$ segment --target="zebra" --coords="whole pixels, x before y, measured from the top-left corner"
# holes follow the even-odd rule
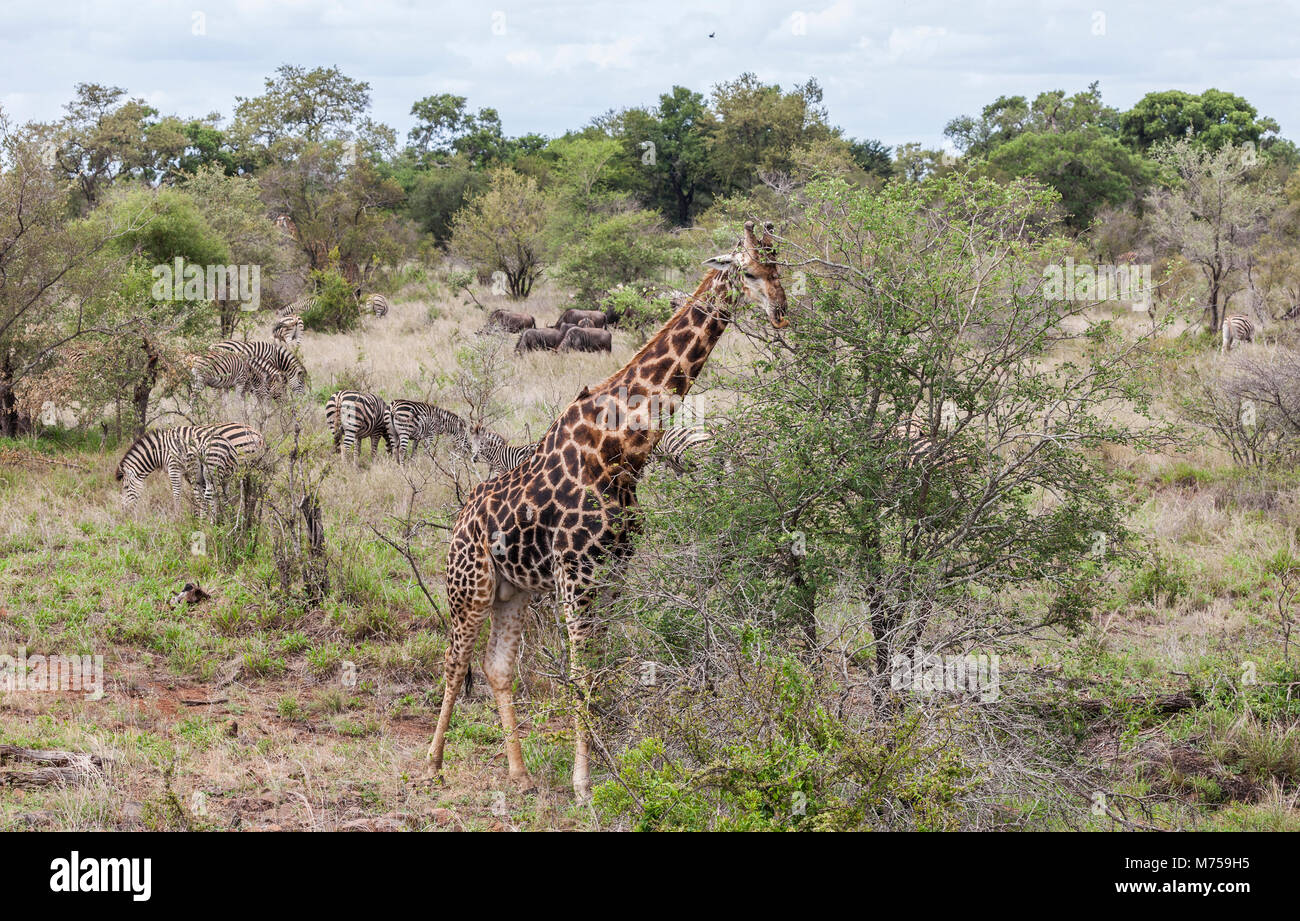
[[[663,429],[663,434],[651,452],[650,459],[660,461],[680,475],[685,469],[685,452],[699,444],[709,441],[713,437],[699,427],[671,426]]]
[[[277,398],[283,394],[282,381],[279,374],[244,355],[231,352],[222,352],[197,358],[192,369],[194,389],[198,390],[205,386],[221,389],[234,389],[242,399],[250,390],[262,400]]]
[[[273,338],[281,342],[291,342],[296,343],[301,340],[304,330],[304,323],[302,317],[297,314],[289,314],[278,320],[274,325],[272,331]]]
[[[500,434],[480,426],[475,426],[469,435],[470,455],[471,462],[481,460],[487,463],[493,475],[511,470],[523,463],[534,455],[541,442],[535,442],[519,446],[510,445]]]
[[[388,299],[382,294],[376,293],[366,297],[365,306],[366,310],[373,313],[377,317],[382,317],[386,315],[389,309],[389,304]]]
[[[395,456],[399,463],[409,446],[409,458],[413,458],[420,441],[442,434],[452,434],[460,451],[469,450],[466,422],[461,417],[445,409],[423,402],[399,399],[391,402],[388,408],[387,428],[395,444]]]
[[[281,344],[273,342],[226,340],[218,343],[209,350],[209,355],[220,352],[226,352],[244,355],[256,363],[280,376],[294,393],[303,394],[306,388],[306,371],[301,361]]]
[[[1236,314],[1224,316],[1221,327],[1222,341],[1221,354],[1225,353],[1231,346],[1233,342],[1252,342],[1255,332],[1255,324],[1244,315]]]
[[[393,437],[388,428],[389,408],[385,401],[377,395],[344,389],[333,393],[326,404],[326,417],[334,438],[334,449],[344,454],[354,448],[359,455],[362,439],[369,437],[372,443],[371,460],[376,456],[379,439],[383,438],[389,455],[393,453]]]
[[[220,472],[234,467],[242,454],[255,452],[264,446],[264,439],[258,431],[236,422],[201,426],[183,426],[146,432],[134,441],[124,454],[115,471],[115,479],[123,484],[123,506],[128,509],[138,500],[144,481],[155,469],[166,469],[174,500],[180,500],[182,478],[192,482],[195,503],[202,518],[206,507],[213,511],[213,492],[215,480]]]
[[[306,294],[301,296],[290,304],[284,310],[284,315],[303,315],[316,309],[319,304],[319,295],[311,294]]]

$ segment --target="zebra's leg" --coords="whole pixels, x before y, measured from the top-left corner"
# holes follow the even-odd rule
[[[181,501],[183,467],[182,458],[171,456],[167,460],[167,474],[170,482],[173,499],[173,505],[174,511]]]
[[[372,448],[370,459],[372,465],[377,455],[377,450],[380,436],[377,434],[372,434],[370,437]]]

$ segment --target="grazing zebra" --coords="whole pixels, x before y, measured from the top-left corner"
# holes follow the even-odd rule
[[[684,453],[699,444],[709,441],[713,437],[699,427],[671,426],[666,429],[649,456],[653,460],[658,460],[680,475],[685,469]]]
[[[300,297],[285,308],[285,315],[298,315],[300,316],[316,309],[319,303],[319,295],[312,294],[308,294]]]
[[[471,463],[480,460],[487,463],[491,472],[495,475],[515,468],[532,456],[541,442],[536,442],[519,446],[510,445],[500,434],[480,426],[474,426],[469,437]]]
[[[234,389],[242,399],[251,391],[261,400],[278,399],[283,393],[283,383],[279,374],[247,356],[231,352],[219,352],[197,358],[192,369],[194,388],[198,390],[205,386],[221,389]]]
[[[1248,317],[1238,314],[1224,316],[1221,328],[1222,339],[1221,354],[1225,353],[1234,342],[1252,342],[1255,332],[1255,325]]]
[[[456,414],[437,406],[422,402],[398,399],[389,404],[387,428],[395,444],[395,456],[400,464],[403,456],[409,446],[409,457],[413,458],[419,443],[436,435],[450,434],[455,437],[457,445],[463,450],[468,449],[467,429],[465,421]]]
[[[345,389],[337,391],[330,397],[326,405],[326,417],[334,438],[334,449],[344,454],[353,449],[359,456],[362,439],[369,437],[372,443],[371,461],[375,458],[380,437],[384,440],[388,453],[393,454],[393,439],[388,427],[388,405],[378,395]]]
[[[276,341],[297,343],[301,340],[304,330],[304,323],[302,317],[296,314],[289,314],[278,320],[273,326],[272,335]]]
[[[302,394],[306,388],[306,371],[301,361],[281,344],[273,342],[226,340],[218,343],[209,351],[209,355],[221,352],[226,352],[244,355],[256,363],[280,376],[283,380],[295,393]]]
[[[144,481],[155,469],[166,469],[174,500],[180,500],[182,478],[191,480],[195,503],[202,518],[205,507],[212,510],[215,479],[221,471],[233,468],[241,455],[259,450],[264,444],[262,436],[254,429],[235,423],[201,426],[183,426],[146,432],[134,441],[124,454],[115,471],[115,479],[123,484],[123,506],[128,509],[138,500]]]
[[[389,304],[387,298],[382,294],[376,293],[370,295],[365,302],[365,309],[373,314],[377,317],[382,317],[386,315],[389,308]]]
[[[209,517],[215,517],[215,487],[217,478],[236,468],[243,456],[262,450],[266,443],[260,432],[248,426],[235,423],[224,423],[216,425],[201,426],[196,429],[196,437],[193,447],[193,460],[197,462],[198,477],[194,485],[197,499],[198,490],[202,488]],[[200,518],[204,517],[203,506],[200,506]]]

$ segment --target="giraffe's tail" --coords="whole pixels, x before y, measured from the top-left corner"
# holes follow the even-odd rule
[[[471,695],[473,680],[473,673],[472,666],[466,670],[466,672],[463,687],[463,696],[467,698]]]

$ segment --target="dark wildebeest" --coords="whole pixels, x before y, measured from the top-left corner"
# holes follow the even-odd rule
[[[612,351],[612,335],[610,331],[603,329],[595,329],[572,327],[565,334],[557,350],[561,352],[576,351],[593,352],[604,351],[608,352]]]
[[[519,353],[537,350],[557,350],[567,331],[577,328],[567,323],[559,328],[544,327],[524,330],[517,341],[515,350]]]
[[[590,321],[590,326],[596,328],[604,328],[606,324],[606,316],[604,312],[599,310],[587,310],[575,308],[569,308],[564,311],[552,327],[557,328],[564,324],[570,324],[581,327],[583,319]]]
[[[528,314],[508,311],[502,309],[498,309],[491,312],[488,317],[485,329],[498,326],[511,333],[518,333],[524,330],[536,328],[535,318]]]

